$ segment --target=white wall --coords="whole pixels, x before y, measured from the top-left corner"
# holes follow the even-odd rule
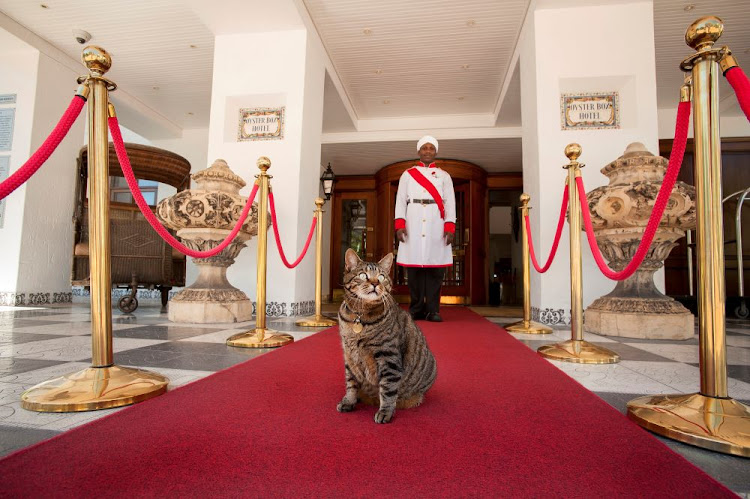
[[[648,1],[601,6],[539,9],[529,15],[525,32],[521,47],[521,75],[523,111],[523,156],[524,190],[532,196],[532,231],[539,258],[548,255],[554,235],[566,173],[561,167],[568,162],[563,152],[567,144],[577,141],[582,147],[583,153],[579,161],[587,165],[581,172],[588,191],[609,181],[598,170],[622,154],[628,144],[635,141],[643,142],[650,151],[658,151],[658,140],[652,3]],[[589,130],[561,131],[560,98],[561,93],[609,91],[619,91],[621,107],[621,128],[616,130]],[[536,307],[562,309],[567,313],[570,307],[567,227],[561,241],[556,261],[544,277],[532,272],[532,304]],[[613,288],[614,284],[601,275],[584,240],[583,245],[584,307]],[[629,26],[627,43],[613,34],[613,20],[620,26]],[[565,2],[552,2],[557,7]]]
[[[80,115],[68,135],[36,175],[31,178],[27,184],[19,274],[18,290],[25,293],[42,292],[70,292],[70,274],[73,242],[72,223],[76,169],[76,159],[83,142],[84,118]],[[73,91],[77,86],[75,79],[78,75],[44,54],[40,54],[37,78],[36,104],[34,110],[34,124],[32,132],[32,151],[40,147],[65,111],[73,97]],[[87,111],[84,106],[82,115]]]
[[[318,197],[323,197],[320,181],[321,135],[322,135],[325,73],[325,53],[317,37],[308,34],[306,52],[302,142],[301,146],[299,179],[300,193],[300,201],[298,209],[298,237],[304,242],[315,207],[314,200]],[[314,238],[305,260],[297,267],[296,285],[294,301],[298,301],[314,299],[315,281],[315,249]],[[324,260],[330,260],[329,253],[323,252]]]
[[[35,85],[28,83],[36,81],[39,58],[39,52],[31,47],[24,47],[19,40],[17,46],[8,46],[15,38],[0,29],[0,41],[8,44],[0,54],[0,94],[17,94],[15,108],[14,129],[11,152],[1,154],[10,154],[10,168],[9,175],[17,171],[31,155],[32,135],[36,89]],[[5,208],[4,225],[0,230],[0,254],[4,263],[0,266],[0,292],[17,292],[18,273],[23,227],[23,216],[27,186],[23,185],[5,198]]]
[[[322,63],[322,48],[312,45],[305,30],[217,36],[215,41],[213,86],[208,146],[208,158],[224,158],[235,172],[247,180],[249,185],[241,193],[249,195],[253,177],[259,172],[256,163],[259,156],[268,156],[272,163],[270,168],[282,243],[288,259],[293,260],[302,249],[312,218],[313,202],[319,191],[318,186],[324,74]],[[313,300],[314,294],[314,259],[311,253],[296,270],[289,270],[281,263],[273,237],[269,230],[267,301],[285,303]],[[286,107],[284,140],[238,141],[236,137],[239,108]],[[254,299],[256,293],[256,239],[252,239],[228,272],[228,280]],[[262,45],[263,50],[248,50]]]
[[[0,253],[4,262],[0,269],[0,293],[25,294],[27,303],[29,293],[50,293],[49,300],[54,299],[54,293],[70,293],[70,276],[72,245],[72,216],[77,154],[83,142],[85,117],[81,116],[57,149],[29,181],[6,198],[4,227],[0,229]],[[0,94],[16,94],[13,145],[10,154],[10,174],[18,170],[41,145],[58,122],[73,98],[78,74],[0,29],[0,40],[3,50],[0,54]]]

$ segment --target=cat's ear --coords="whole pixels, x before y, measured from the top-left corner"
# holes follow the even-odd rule
[[[353,249],[349,248],[346,252],[345,257],[345,263],[346,271],[350,271],[357,267],[361,262],[361,260],[358,255]]]
[[[393,263],[393,253],[390,252],[378,262],[378,266],[382,269],[385,274],[389,274]]]

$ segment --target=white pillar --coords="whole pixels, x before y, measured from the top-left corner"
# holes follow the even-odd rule
[[[83,143],[85,116],[80,116],[56,151],[27,183],[12,193],[5,200],[4,224],[0,231],[0,253],[4,262],[0,267],[0,305],[40,305],[71,300],[70,276],[72,248],[72,217],[77,155]],[[4,31],[0,35],[4,45],[0,58],[0,94],[16,94],[16,103],[4,108],[15,107],[15,115],[12,150],[0,152],[0,156],[10,156],[10,174],[14,173],[42,144],[62,116],[74,96],[77,74]]]
[[[653,6],[651,1],[595,6],[580,6],[582,2],[574,0],[540,1],[527,18],[522,32],[520,50],[522,105],[524,191],[531,195],[532,232],[538,259],[546,258],[553,240],[566,173],[561,167],[568,162],[563,152],[567,143],[578,142],[584,151],[579,161],[587,165],[581,172],[588,192],[608,181],[598,170],[622,154],[629,142],[643,142],[651,152],[658,154],[658,127],[656,93]],[[555,262],[547,273],[541,276],[532,270],[532,305],[535,316],[541,312],[540,322],[569,324],[570,312],[568,231],[565,227]],[[620,104],[620,128],[599,130],[561,130],[561,93],[618,92]],[[583,272],[584,308],[597,298],[611,291],[615,285],[603,276],[596,266],[587,243],[583,241]],[[658,273],[657,285],[663,284],[663,273]],[[676,87],[675,102],[680,97]]]
[[[292,262],[302,249],[311,224],[315,198],[319,195],[320,155],[325,67],[323,49],[319,42],[304,29],[259,33],[222,35],[216,37],[208,150],[208,162],[222,157],[249,185],[241,191],[248,196],[258,169],[255,163],[260,156],[268,156],[272,163],[269,173],[275,198],[281,240],[288,259]],[[300,266],[291,271],[282,264],[270,228],[268,245],[267,292],[268,316],[309,314],[314,311],[314,244]],[[237,141],[240,108],[270,108],[285,107],[284,137],[280,140]],[[228,272],[229,281],[256,301],[256,239],[252,239]]]

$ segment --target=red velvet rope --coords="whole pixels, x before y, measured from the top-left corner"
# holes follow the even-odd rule
[[[86,101],[82,96],[76,95],[54,129],[38,150],[12,175],[0,184],[0,200],[2,200],[28,180],[46,161],[55,150],[69,131],[71,127],[78,117]]]
[[[750,121],[750,82],[743,70],[738,65],[726,71],[725,76],[727,80],[733,88],[740,105],[745,114],[746,118]]]
[[[545,273],[549,268],[555,256],[559,243],[564,223],[568,205],[569,191],[569,187],[566,183],[564,190],[559,219],[554,241],[551,249],[550,254],[544,267],[540,267],[536,258],[532,239],[530,223],[528,215],[525,216],[526,231],[528,242],[531,260],[538,273]]]
[[[141,212],[153,228],[170,246],[187,255],[194,258],[207,258],[217,255],[233,241],[244,223],[250,211],[258,189],[257,182],[253,187],[238,221],[228,236],[216,247],[210,250],[202,251],[195,251],[185,246],[172,236],[160,223],[143,197],[138,186],[138,182],[134,175],[120,131],[117,117],[109,117],[108,122],[116,153],[124,175],[134,199]]]
[[[642,239],[632,260],[625,268],[618,272],[611,270],[603,258],[595,237],[582,177],[578,177],[576,180],[587,238],[597,265],[604,275],[610,279],[620,281],[628,278],[638,269],[645,257],[650,247],[675,184],[682,164],[687,138],[690,113],[690,102],[681,102],[678,107],[677,119],[674,143],[665,177],[657,197]]]
[[[283,250],[278,230],[273,192],[269,192],[269,203],[272,220],[272,224],[277,247],[282,261],[287,268],[294,268],[302,261],[309,247],[317,222],[317,218],[313,216],[312,224],[304,248],[298,258],[294,262],[290,264],[287,259]]]

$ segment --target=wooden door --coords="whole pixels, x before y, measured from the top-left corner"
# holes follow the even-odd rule
[[[331,252],[332,256],[330,280],[331,292],[335,299],[338,294],[336,290],[341,290],[344,271],[344,258],[347,248],[353,248],[362,260],[371,261],[375,260],[375,249],[377,245],[377,233],[375,229],[377,202],[376,193],[372,191],[362,192],[344,192],[334,193],[332,220],[332,245]]]

